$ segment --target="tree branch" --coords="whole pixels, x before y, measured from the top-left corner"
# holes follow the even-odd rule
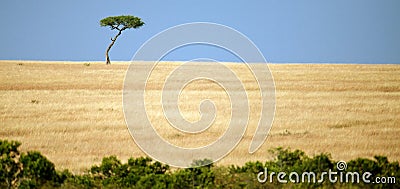
[[[118,26],[110,25],[112,31],[113,30],[115,29],[120,30],[119,28],[120,24],[116,25]]]

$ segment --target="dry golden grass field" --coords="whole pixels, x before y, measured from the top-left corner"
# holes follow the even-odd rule
[[[347,160],[358,157],[371,157],[375,155],[385,155],[392,161],[400,161],[400,65],[375,65],[307,64],[269,64],[276,86],[276,112],[271,132],[263,145],[255,154],[248,154],[248,148],[257,123],[260,106],[259,97],[256,92],[254,80],[245,66],[241,64],[226,64],[235,71],[244,83],[249,96],[251,114],[248,128],[243,139],[236,149],[217,164],[242,164],[247,161],[271,159],[268,149],[279,146],[304,150],[309,156],[323,152],[330,153],[335,160]],[[115,62],[110,66],[93,62],[40,62],[18,61],[0,61],[0,139],[17,140],[22,142],[21,150],[36,150],[42,152],[60,169],[67,168],[75,172],[80,172],[101,161],[102,157],[115,154],[124,161],[128,158],[146,155],[136,145],[131,136],[125,123],[122,105],[123,81],[129,63]],[[174,144],[186,147],[194,147],[206,144],[217,139],[225,130],[230,119],[229,100],[223,90],[217,84],[207,81],[197,81],[184,88],[180,100],[180,109],[187,120],[192,121],[199,119],[198,106],[201,99],[208,98],[214,100],[217,107],[217,117],[210,129],[197,135],[189,135],[178,132],[170,127],[162,114],[160,102],[161,87],[165,76],[179,63],[165,63],[157,67],[150,79],[149,89],[146,98],[146,105],[150,120],[154,122],[160,135]],[[199,63],[193,71],[209,65]]]

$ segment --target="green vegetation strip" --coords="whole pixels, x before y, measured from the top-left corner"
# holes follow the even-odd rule
[[[319,174],[330,170],[339,172],[335,161],[331,160],[329,153],[308,157],[303,151],[278,148],[269,151],[275,156],[274,160],[263,162],[248,162],[243,166],[215,166],[211,164],[200,167],[195,166],[211,162],[210,160],[199,160],[193,163],[193,168],[179,169],[172,169],[168,166],[146,157],[130,158],[127,163],[123,163],[114,156],[104,157],[100,165],[94,165],[85,173],[77,175],[67,170],[61,171],[56,170],[54,164],[38,152],[21,153],[18,149],[21,143],[14,141],[0,140],[0,188],[343,188],[400,188],[400,182],[382,184],[361,182],[357,183],[330,182],[326,180],[320,183],[316,182],[295,182],[281,183],[275,180],[262,183],[256,178],[267,169],[269,173],[274,172],[295,172],[300,175],[305,171]],[[357,172],[361,174],[367,171],[373,175],[371,180],[377,177],[393,178],[400,179],[400,173],[399,162],[389,162],[387,158],[382,156],[375,156],[374,160],[362,158],[352,160],[347,163],[346,171]]]

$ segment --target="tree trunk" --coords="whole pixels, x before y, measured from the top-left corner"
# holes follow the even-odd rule
[[[111,48],[114,44],[116,40],[121,34],[123,30],[119,30],[118,34],[113,38],[111,38],[111,42],[112,41],[110,45],[108,47],[105,54],[106,58],[106,65],[111,64],[109,56],[109,52]]]

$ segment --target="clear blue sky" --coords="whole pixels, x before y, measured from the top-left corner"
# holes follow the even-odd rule
[[[129,30],[124,32],[110,52],[111,60],[130,60],[138,48],[152,36],[172,26],[189,22],[214,22],[232,27],[249,37],[259,48],[269,62],[282,63],[291,62],[332,63],[400,63],[400,0],[334,0],[330,1],[312,0],[297,0],[223,1],[215,0],[189,1],[119,0],[115,1],[105,0],[86,0],[82,1],[74,0],[63,1],[47,0],[30,1],[16,0],[2,0],[0,8],[1,30],[0,59],[27,60],[60,60],[85,61],[104,60],[104,52],[115,32],[99,25],[99,20],[105,17],[114,15],[129,14],[141,17],[146,25],[138,30]],[[189,48],[169,57],[178,60],[183,60],[196,56],[199,50],[195,48]],[[214,53],[213,58],[223,61],[236,61],[226,53]]]

